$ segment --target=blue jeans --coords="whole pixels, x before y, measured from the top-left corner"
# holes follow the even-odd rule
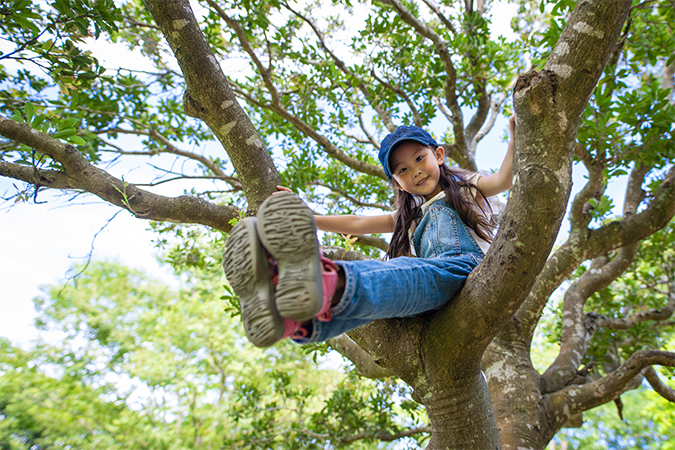
[[[295,339],[297,343],[321,342],[378,319],[410,317],[440,309],[452,299],[461,288],[470,272],[480,263],[483,253],[466,226],[459,218],[456,212],[441,199],[433,203],[417,227],[413,237],[413,244],[418,257],[400,257],[385,261],[374,260],[364,261],[335,261],[343,270],[345,277],[344,292],[338,304],[331,308],[332,320],[324,323],[313,318],[307,338]]]

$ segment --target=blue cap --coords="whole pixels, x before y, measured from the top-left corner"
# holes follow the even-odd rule
[[[433,146],[434,149],[439,147],[438,143],[434,140],[428,132],[416,126],[399,126],[395,132],[391,133],[384,138],[381,143],[378,157],[383,167],[388,180],[391,180],[392,173],[389,164],[389,159],[392,149],[397,145],[404,141],[415,141],[424,145]]]

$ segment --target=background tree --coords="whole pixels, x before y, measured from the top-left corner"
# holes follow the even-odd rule
[[[631,306],[643,297],[614,302],[592,300],[632,265],[640,242],[668,224],[675,211],[673,152],[673,8],[671,2],[523,2],[515,26],[522,38],[513,44],[489,35],[489,2],[466,0],[462,5],[384,1],[369,6],[353,3],[294,4],[204,1],[195,14],[186,1],[127,3],[119,10],[105,1],[56,1],[43,11],[28,0],[20,0],[3,10],[2,27],[15,46],[3,55],[4,111],[14,119],[0,118],[0,134],[6,137],[0,164],[0,175],[27,182],[16,198],[35,199],[41,187],[91,193],[142,218],[185,224],[200,224],[225,233],[245,209],[251,215],[279,181],[305,193],[306,198],[330,213],[388,206],[390,194],[374,155],[379,138],[404,122],[428,126],[438,117],[449,160],[475,170],[477,145],[492,128],[497,115],[512,108],[517,118],[514,186],[491,250],[452,303],[436,314],[413,319],[377,321],[332,344],[359,365],[374,362],[407,383],[428,414],[432,433],[429,448],[498,448],[542,448],[563,425],[586,410],[613,401],[647,375],[667,398],[668,393],[648,367],[675,364],[675,355],[639,334],[624,351],[611,353],[612,365],[597,364],[594,350],[603,330],[622,328],[636,335],[644,323],[661,331],[672,313],[673,283],[642,283],[669,292],[636,309]],[[120,156],[170,154],[196,162],[200,171],[176,176],[216,179],[218,188],[170,199],[106,172],[100,162],[104,151]],[[158,69],[152,74],[104,73],[78,43],[90,32],[139,45]],[[532,337],[554,290],[566,286],[562,309],[560,354],[542,374],[531,364]],[[551,251],[566,210],[575,158],[588,169],[587,182],[569,205],[570,234],[565,244]],[[605,192],[609,181],[624,173],[628,180],[622,211],[615,211]],[[180,149],[212,138],[219,141],[228,157]],[[144,150],[129,150],[109,140],[124,133],[143,137]],[[8,65],[20,60],[45,70],[46,76]],[[283,152],[278,171],[264,141]],[[384,247],[379,237],[359,237],[362,244]]]
[[[334,359],[317,367],[314,361],[319,354],[288,342],[269,352],[254,351],[241,332],[240,320],[222,308],[220,270],[216,247],[202,248],[207,265],[181,264],[175,276],[180,289],[173,289],[141,272],[110,262],[92,262],[75,283],[51,286],[36,300],[39,327],[49,335],[59,337],[50,345],[45,342],[26,352],[0,339],[0,449],[36,449],[69,446],[86,449],[248,449],[257,448],[294,449],[324,449],[327,443],[359,449],[382,448],[378,444],[415,436],[423,443],[429,430],[420,422],[424,417],[423,407],[406,399],[407,385],[394,379],[376,381],[335,370],[341,365]]]

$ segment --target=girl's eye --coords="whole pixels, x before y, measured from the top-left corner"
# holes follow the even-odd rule
[[[402,168],[397,172],[400,174],[404,173],[407,169],[406,168]]]
[[[416,160],[418,162],[422,160],[423,159],[423,155],[421,155],[417,157]]]

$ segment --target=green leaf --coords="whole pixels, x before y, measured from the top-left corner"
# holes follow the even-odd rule
[[[17,122],[24,123],[24,120],[20,112],[16,111],[14,111],[11,117],[11,119]]]
[[[58,131],[51,136],[58,139],[69,138],[76,135],[78,130],[74,129],[63,129],[65,130]]]
[[[29,102],[27,102],[24,106],[24,112],[26,117],[26,121],[27,123],[31,123],[34,115],[35,113],[35,107]]]
[[[78,136],[73,136],[69,138],[68,137],[68,141],[76,145],[85,145],[86,143],[86,141],[82,138]]]

